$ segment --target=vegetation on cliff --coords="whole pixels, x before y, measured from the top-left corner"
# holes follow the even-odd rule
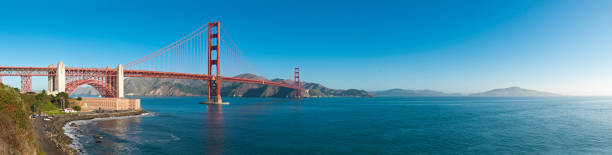
[[[38,93],[28,92],[30,93],[19,93],[19,89],[0,84],[0,154],[44,154],[41,150],[35,138],[30,117],[33,114],[38,114],[45,113],[51,115],[65,114],[60,109],[62,106],[67,107],[71,107],[69,95],[65,93],[60,93],[56,95],[47,95],[46,92]]]
[[[0,84],[0,154],[43,154],[39,147],[34,135],[29,117],[31,111],[26,107],[34,103],[26,103],[19,92],[15,89],[2,84]]]

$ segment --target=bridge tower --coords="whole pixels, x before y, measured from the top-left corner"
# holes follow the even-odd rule
[[[299,67],[295,67],[294,72],[294,80],[296,84],[298,89],[296,91],[296,98],[301,98],[301,90],[300,73],[300,69]]]
[[[208,35],[208,74],[213,78],[210,80],[208,80],[208,94],[206,102],[208,104],[223,104],[221,97],[220,84],[221,80],[220,75],[221,77],[220,66],[220,21],[209,23],[208,28],[209,26]]]

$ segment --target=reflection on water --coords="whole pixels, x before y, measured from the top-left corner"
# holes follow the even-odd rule
[[[206,146],[204,152],[207,152],[211,154],[223,154],[223,150],[225,139],[223,131],[224,127],[223,119],[222,106],[220,105],[207,105],[207,116],[205,124],[208,126],[206,130]]]

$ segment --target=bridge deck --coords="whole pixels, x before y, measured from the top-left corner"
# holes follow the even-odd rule
[[[299,88],[293,84],[288,83],[276,82],[264,80],[259,80],[242,78],[219,76],[219,77],[203,74],[180,73],[172,72],[149,71],[139,70],[124,70],[124,77],[136,77],[159,78],[184,79],[203,80],[211,80],[217,78],[222,81],[233,82],[251,83],[253,84],[270,85],[295,89]],[[55,76],[56,68],[50,67],[20,67],[4,66],[0,66],[0,76]],[[106,76],[113,73],[117,72],[117,69],[97,68],[74,68],[66,67],[66,76],[74,76],[97,75]]]

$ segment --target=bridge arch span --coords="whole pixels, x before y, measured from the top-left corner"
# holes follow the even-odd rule
[[[106,97],[116,97],[117,93],[116,89],[110,84],[100,80],[90,79],[85,79],[81,80],[78,80],[70,82],[66,85],[66,93],[70,94],[71,96],[78,87],[85,85],[89,85],[93,87],[99,92],[101,96]]]

